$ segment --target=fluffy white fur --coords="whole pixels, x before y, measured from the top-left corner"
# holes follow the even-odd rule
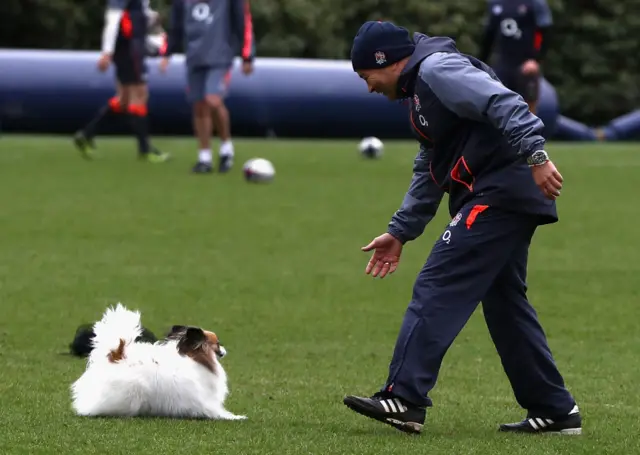
[[[245,416],[236,415],[224,409],[224,402],[228,394],[227,375],[216,355],[212,353],[215,368],[213,372],[191,358],[180,354],[177,349],[178,340],[164,340],[153,344],[134,341],[142,332],[139,312],[129,310],[119,303],[115,308],[108,308],[100,321],[94,324],[94,348],[88,359],[86,372],[71,386],[73,410],[80,416],[155,416],[236,420],[245,419]],[[109,360],[109,354],[117,349],[124,339],[124,358],[114,363]]]

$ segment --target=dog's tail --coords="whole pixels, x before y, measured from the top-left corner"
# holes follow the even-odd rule
[[[91,354],[93,358],[106,358],[110,363],[115,363],[126,357],[125,352],[125,348],[141,335],[142,329],[140,311],[130,311],[119,302],[115,308],[109,307],[105,312],[101,320],[96,322],[93,327],[95,335],[92,342],[94,348]]]

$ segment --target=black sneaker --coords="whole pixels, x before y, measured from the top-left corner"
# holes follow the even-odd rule
[[[426,408],[415,406],[398,397],[387,394],[381,394],[379,393],[369,398],[353,396],[346,396],[343,401],[346,406],[352,410],[367,417],[374,419],[392,426],[397,429],[403,432],[417,434],[421,433],[426,417]]]
[[[83,131],[80,130],[75,133],[73,140],[76,147],[81,154],[84,159],[90,160],[95,158],[95,145],[92,138],[87,137]]]
[[[218,172],[222,173],[226,173],[227,172],[232,168],[233,164],[233,156],[225,155],[226,156],[220,155],[219,157]]]
[[[526,433],[543,433],[569,435],[582,435],[582,422],[577,404],[566,417],[560,420],[555,420],[544,418],[531,416],[520,422],[500,425],[499,431],[503,432]]]
[[[202,174],[207,173],[211,173],[213,170],[212,165],[213,164],[200,161],[196,163],[192,169],[192,172],[195,173]]]

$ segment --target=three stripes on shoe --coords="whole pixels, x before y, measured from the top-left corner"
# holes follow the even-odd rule
[[[550,419],[536,418],[530,418],[529,417],[528,422],[534,430],[538,431],[543,429],[554,423],[554,421]]]
[[[380,403],[384,409],[386,413],[391,413],[404,412],[408,410],[408,408],[402,404],[401,400],[397,398],[386,399],[380,400]]]

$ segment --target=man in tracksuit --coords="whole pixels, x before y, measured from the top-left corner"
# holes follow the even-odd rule
[[[182,45],[186,56],[186,63],[188,87],[188,99],[193,105],[193,121],[200,148],[197,164],[192,168],[194,173],[211,173],[213,168],[210,140],[215,125],[221,140],[218,167],[218,172],[227,172],[232,168],[234,151],[231,139],[229,114],[224,102],[234,57],[240,54],[243,60],[243,73],[249,75],[253,70],[254,44],[251,18],[248,0],[173,0],[167,53],[161,63],[161,71],[165,72],[171,55]]]
[[[485,20],[484,32],[480,47],[479,59],[487,63],[494,45],[497,51],[496,60],[493,66],[497,76],[506,86],[522,95],[529,106],[531,111],[535,113],[537,109],[541,71],[540,66],[549,48],[551,29],[553,25],[552,13],[546,0],[489,0]]]
[[[519,96],[501,84],[488,66],[475,58],[460,53],[451,39],[415,34],[412,40],[407,30],[387,22],[366,22],[354,38],[351,57],[354,70],[365,80],[370,92],[378,92],[392,99],[406,98],[409,102],[409,123],[420,145],[413,168],[413,178],[400,209],[393,215],[387,231],[362,249],[374,252],[365,272],[382,277],[396,270],[404,244],[418,237],[434,216],[445,192],[449,194],[449,210],[452,220],[443,231],[415,282],[412,298],[405,315],[384,387],[371,397],[346,396],[344,402],[350,409],[408,432],[421,433],[430,399],[444,355],[481,300],[485,319],[518,403],[529,412],[524,421],[500,426],[502,431],[581,433],[581,419],[578,408],[555,365],[543,331],[526,296],[526,270],[529,245],[537,226],[557,222],[555,199],[561,194],[562,178],[544,150],[543,125]]]

